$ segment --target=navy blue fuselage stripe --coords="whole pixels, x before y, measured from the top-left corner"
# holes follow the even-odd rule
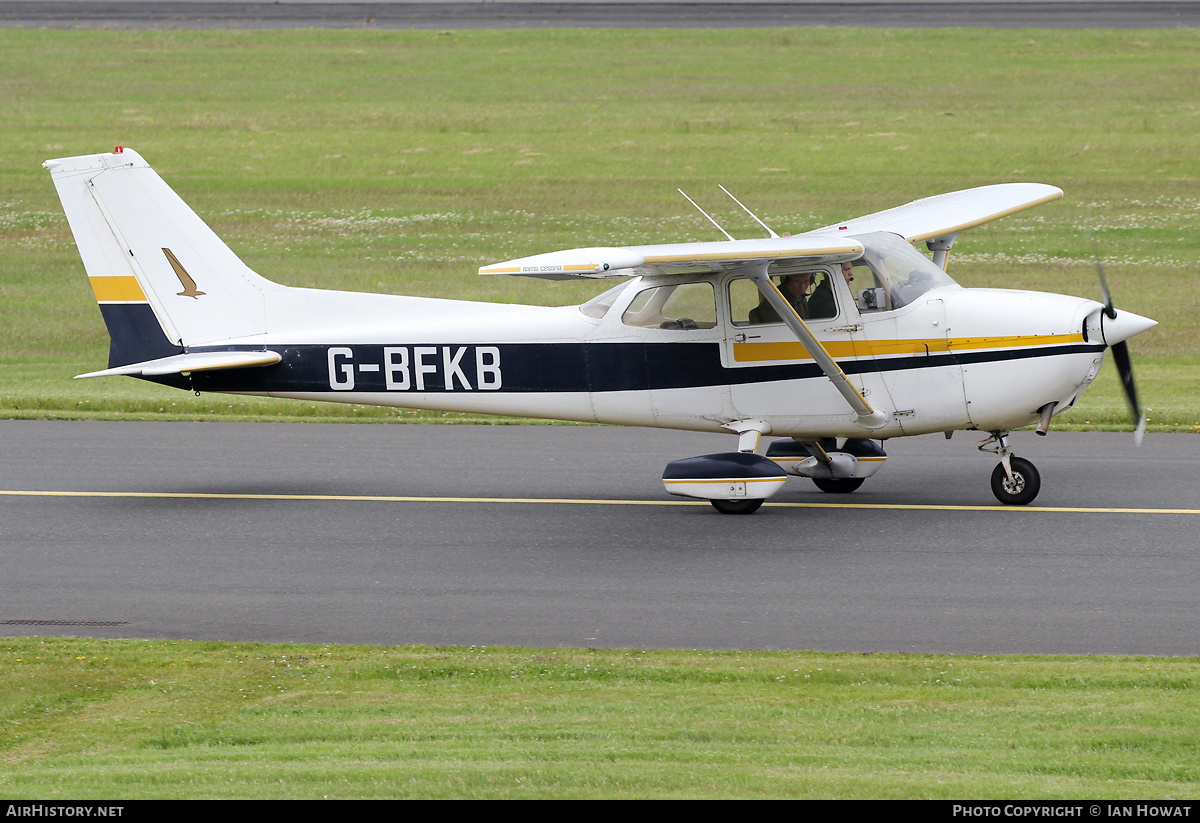
[[[227,391],[336,394],[342,391],[394,393],[496,390],[511,393],[644,391],[754,383],[822,377],[819,367],[810,362],[727,368],[721,364],[721,343],[548,343],[351,345],[342,347],[321,345],[270,346],[283,357],[280,363],[268,367],[196,372],[190,386],[203,391]],[[1102,345],[1081,343],[1072,345],[838,361],[847,374],[954,366],[958,364],[1048,357],[1104,350]],[[178,377],[159,379],[161,383],[181,385]],[[422,367],[421,386],[416,373],[418,357]],[[227,350],[219,347],[202,347],[190,351]],[[235,350],[254,350],[240,345]],[[392,353],[386,361],[385,348]]]

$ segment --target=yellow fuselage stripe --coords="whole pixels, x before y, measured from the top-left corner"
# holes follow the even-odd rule
[[[111,276],[89,277],[89,281],[98,302],[148,302],[146,297],[135,277],[126,275],[127,276]]]
[[[906,354],[926,354],[988,348],[1001,349],[1070,344],[1085,342],[1081,333],[1074,334],[1003,337],[910,339],[904,340],[820,341],[833,358],[866,357]],[[761,343],[733,343],[734,361],[741,362],[756,362],[812,359],[803,345],[798,342],[765,342]]]

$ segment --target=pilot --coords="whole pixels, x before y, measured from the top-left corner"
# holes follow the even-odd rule
[[[779,290],[801,319],[806,320],[810,318],[810,313],[807,293],[812,283],[812,272],[802,272],[797,274],[787,275],[782,278],[779,285]],[[760,304],[749,313],[749,319],[754,323],[768,323],[781,321],[779,315],[764,298],[760,298]]]
[[[812,318],[828,318],[833,317],[837,314],[836,304],[830,279],[825,278],[817,286],[813,293],[808,299],[808,309]],[[853,282],[853,264],[848,261],[841,264],[841,272],[847,284]]]

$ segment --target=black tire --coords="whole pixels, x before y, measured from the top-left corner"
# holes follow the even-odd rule
[[[735,514],[746,515],[754,513],[760,508],[764,501],[762,498],[746,498],[737,500],[720,500],[714,499],[710,500],[711,505],[719,512],[723,514]]]
[[[858,489],[864,482],[866,478],[813,478],[814,483],[822,492],[837,494],[848,494]]]
[[[1010,464],[1013,476],[1011,481],[1007,476],[1002,463],[996,466],[991,476],[991,487],[996,498],[1005,505],[1026,505],[1035,499],[1040,490],[1040,476],[1033,464],[1023,458],[1011,457]]]

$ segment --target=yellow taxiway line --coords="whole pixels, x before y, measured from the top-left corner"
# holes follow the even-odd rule
[[[0,490],[0,496],[164,499],[319,501],[344,502],[544,504],[651,506],[706,506],[707,500],[643,500],[609,499],[399,496],[293,494],[171,492],[130,492],[31,490]],[[819,503],[768,502],[764,506],[775,508],[860,509],[930,511],[979,511],[1002,512],[1154,514],[1200,515],[1200,509],[1111,507],[1055,507],[988,505],[897,504],[838,502]]]

